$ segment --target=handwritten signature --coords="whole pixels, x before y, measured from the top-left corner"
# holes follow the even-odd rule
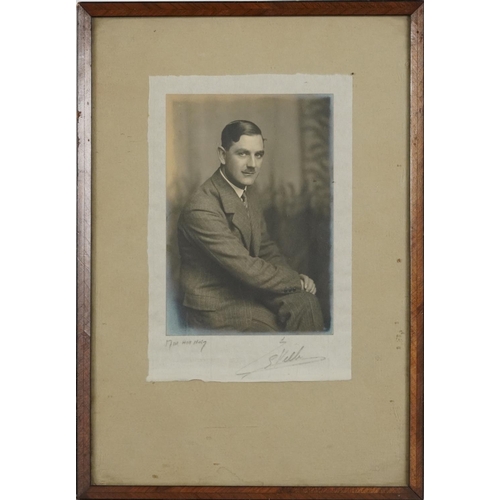
[[[258,372],[272,370],[280,368],[320,362],[327,358],[319,356],[311,357],[306,357],[302,354],[306,346],[294,343],[290,344],[284,337],[280,341],[280,345],[239,370],[236,374],[244,378],[250,375]]]

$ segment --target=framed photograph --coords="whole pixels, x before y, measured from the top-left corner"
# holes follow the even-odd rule
[[[78,3],[78,450],[77,496],[81,499],[284,499],[422,499],[423,491],[423,1],[375,1],[285,2],[112,2]]]

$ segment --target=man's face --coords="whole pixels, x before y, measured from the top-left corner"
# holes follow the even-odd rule
[[[258,176],[261,166],[264,154],[264,145],[262,135],[242,135],[239,141],[232,144],[230,148],[226,152],[221,146],[219,149],[219,156],[223,172],[229,181],[238,187],[242,189],[253,184]]]

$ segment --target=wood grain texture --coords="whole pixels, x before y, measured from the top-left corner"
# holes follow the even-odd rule
[[[78,135],[78,169],[77,302],[77,493],[79,499],[242,499],[263,500],[267,499],[398,500],[420,500],[423,496],[423,226],[423,1],[384,1],[332,2],[169,3],[100,3],[84,2],[78,6],[78,109],[77,113]],[[411,15],[410,173],[410,386],[409,487],[235,487],[99,486],[91,485],[91,425],[90,416],[91,394],[91,142],[91,21],[93,16],[246,16],[367,15]]]
[[[77,490],[80,495],[89,488],[91,479],[90,409],[91,393],[91,358],[90,343],[91,321],[91,63],[91,16],[79,7],[77,12],[78,32],[78,61],[77,142],[78,146],[77,155]]]
[[[93,17],[130,16],[140,17],[144,16],[155,17],[159,16],[182,17],[195,16],[199,17],[212,16],[335,16],[347,15],[351,16],[410,15],[424,2],[420,1],[351,1],[296,2],[171,2],[130,2],[126,3],[116,2],[83,2],[79,4]]]
[[[266,500],[270,499],[283,500],[287,499],[334,500],[419,500],[419,498],[411,488],[393,487],[262,487],[183,487],[139,486],[92,486],[81,499],[116,500],[140,499],[157,500],[176,499],[189,500],[193,499],[202,500],[216,499],[225,500]]]
[[[423,5],[411,16],[411,63],[410,160],[410,316],[410,459],[409,482],[410,486],[419,496],[423,498],[423,404],[424,366],[423,357],[424,337],[423,339],[424,289],[423,277],[424,273],[424,226],[423,185],[424,175],[423,112],[423,85],[424,81],[423,70]]]

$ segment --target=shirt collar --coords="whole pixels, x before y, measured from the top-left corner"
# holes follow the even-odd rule
[[[220,168],[220,172],[222,176],[228,183],[233,189],[240,199],[245,190],[238,187],[231,183],[224,174],[222,170],[222,168]]]

